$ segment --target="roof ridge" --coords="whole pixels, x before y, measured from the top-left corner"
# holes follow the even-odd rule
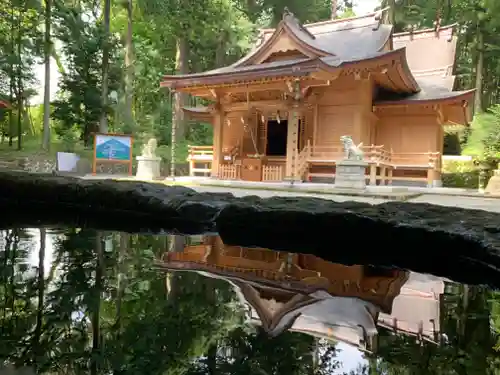
[[[303,24],[290,12],[298,22],[299,25],[309,33],[312,34],[308,28],[311,27],[327,25],[332,24],[339,24],[352,21],[361,19],[374,17],[375,19],[381,17],[382,13],[390,9],[387,7],[382,9],[359,16],[350,17],[346,18],[340,18]],[[258,33],[264,34],[269,33],[273,33],[278,27],[274,28],[261,28]],[[285,6],[285,10],[289,12],[289,11]]]
[[[304,26],[292,12],[286,7],[284,9],[282,21],[286,24],[288,23],[292,23],[292,25],[296,27],[301,31],[305,33],[310,37],[315,40],[315,36],[307,29]],[[279,24],[278,26],[275,30],[279,28]]]
[[[355,20],[373,17],[380,17],[385,10],[386,12],[389,8],[388,7],[372,12],[368,13],[364,15],[345,18],[339,18],[322,21],[320,21],[312,23],[304,24],[304,27],[319,26],[331,24],[336,24],[345,22],[349,22]]]
[[[443,26],[438,29],[434,28],[429,28],[418,30],[412,31],[414,32],[408,31],[393,34],[393,37],[403,36],[433,32],[438,32],[444,30],[448,30],[448,29],[456,27],[459,23],[454,23],[449,25]]]
[[[321,32],[318,32],[314,34],[315,36],[327,34],[330,34],[335,32],[339,32],[353,30],[363,28],[367,28],[369,27],[373,29],[374,24],[378,21],[374,21],[374,23],[363,25],[351,26],[343,28],[339,28],[334,30],[329,30]]]

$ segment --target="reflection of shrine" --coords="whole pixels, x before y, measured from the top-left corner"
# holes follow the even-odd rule
[[[248,307],[248,317],[253,323],[262,326],[270,335],[276,335],[286,330],[298,331],[319,337],[333,338],[370,350],[374,349],[377,333],[377,323],[387,328],[434,338],[434,331],[439,329],[439,310],[432,310],[428,292],[418,292],[418,280],[408,287],[408,279],[413,280],[408,272],[361,266],[346,266],[325,261],[312,255],[281,252],[258,248],[247,248],[224,245],[219,236],[204,236],[203,244],[184,247],[184,251],[167,253],[164,260],[164,267],[173,270],[195,271],[211,277],[223,279],[231,283],[242,303]],[[418,317],[411,313],[413,305],[415,301],[426,301],[421,306],[427,306],[425,320],[437,322],[432,325],[418,321]]]

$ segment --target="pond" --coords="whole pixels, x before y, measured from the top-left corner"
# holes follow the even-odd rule
[[[466,285],[438,277],[404,270],[369,266],[337,264],[309,254],[225,245],[218,235],[144,235],[79,228],[12,228],[0,231],[0,363],[32,367],[40,374],[212,374],[409,374],[499,374],[500,293],[483,286]]]

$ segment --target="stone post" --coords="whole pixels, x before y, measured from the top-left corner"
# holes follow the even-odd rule
[[[345,154],[345,159],[336,161],[335,188],[339,189],[358,190],[366,190],[366,171],[369,165],[368,163],[364,161],[364,155],[361,149],[361,145],[355,146],[350,136],[342,136],[340,139],[344,146]]]
[[[142,155],[135,158],[138,162],[136,176],[137,179],[146,180],[152,180],[160,178],[161,157],[156,156],[155,153],[157,142],[156,144],[156,139],[150,139],[143,149]]]

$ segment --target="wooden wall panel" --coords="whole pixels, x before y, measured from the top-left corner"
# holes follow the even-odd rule
[[[422,116],[402,115],[396,116],[382,116],[376,126],[376,145],[383,145],[388,150],[392,149],[394,152],[411,153],[436,152],[440,151],[441,147],[439,139],[440,127],[436,120],[436,116],[430,115]]]
[[[246,116],[246,112],[229,112],[226,114],[226,118],[223,125],[223,134],[222,136],[223,140],[222,145],[223,153],[225,150],[229,151],[235,146],[241,143],[242,139],[243,139],[244,127],[243,123],[241,121],[241,116]]]
[[[318,121],[318,125],[316,145],[321,146],[336,144],[340,144],[340,137],[343,135],[349,135],[352,131],[354,117],[353,113],[346,112],[332,106],[320,106],[318,113],[319,118]]]
[[[332,83],[330,87],[318,89],[320,96],[318,103],[318,117],[315,143],[319,146],[323,146],[335,144],[340,145],[340,136],[347,135],[352,136],[355,143],[371,144],[372,130],[372,102],[373,82],[369,79],[365,79],[357,80],[352,77],[342,77]]]

